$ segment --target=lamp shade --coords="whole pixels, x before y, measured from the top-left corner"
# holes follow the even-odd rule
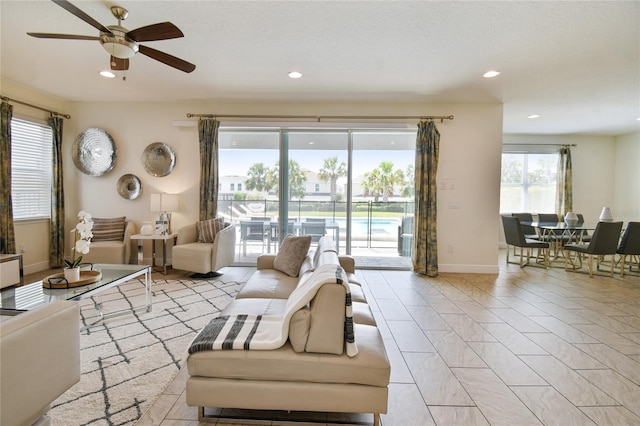
[[[159,194],[151,194],[150,199],[150,211],[170,212],[174,212],[179,210],[179,196],[176,194],[172,194],[163,193]]]
[[[176,194],[170,194],[163,193],[161,196],[161,210],[169,212],[175,212],[179,210],[179,196]]]

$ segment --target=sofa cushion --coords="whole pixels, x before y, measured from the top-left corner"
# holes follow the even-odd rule
[[[187,363],[189,375],[194,376],[234,379],[248,379],[256,381],[292,381],[326,383],[348,383],[378,386],[387,386],[389,382],[390,368],[383,341],[377,327],[359,324],[355,324],[358,347],[358,356],[352,359],[344,353],[340,355],[317,353],[299,353],[294,351],[289,341],[280,348],[272,350],[227,350],[203,351],[190,354]]]
[[[198,221],[196,225],[198,237],[198,242],[203,243],[213,243],[215,239],[215,235],[224,228],[224,218],[215,218],[202,221]]]
[[[300,269],[308,253],[311,242],[311,236],[297,236],[287,235],[282,242],[278,253],[273,263],[274,269],[278,270],[285,273],[290,276],[295,277],[299,275]]]
[[[92,234],[93,232],[92,242],[109,241],[118,241],[122,242],[124,238],[125,225],[126,217],[109,218],[93,218],[93,227]]]
[[[298,283],[298,278],[291,277],[282,272],[272,269],[258,269],[252,275],[249,280],[245,283],[236,296],[237,299],[246,298],[262,298],[287,299],[291,293],[296,287]]]
[[[311,311],[307,308],[303,308],[293,314],[289,326],[289,340],[294,351],[297,352],[304,352],[308,338],[311,319]]]

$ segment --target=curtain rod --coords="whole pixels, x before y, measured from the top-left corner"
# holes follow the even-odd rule
[[[290,115],[249,115],[205,114],[197,114],[187,113],[187,118],[191,118],[195,117],[200,118],[232,118],[255,119],[298,119],[317,120],[318,123],[322,120],[333,119],[358,120],[367,120],[382,119],[386,120],[393,119],[408,119],[431,120],[440,120],[441,124],[445,120],[454,120],[454,115],[442,116],[312,116]]]
[[[540,144],[534,143],[530,144],[514,143],[503,143],[503,145],[518,146],[558,146],[567,147],[572,146],[570,147],[575,147],[578,145],[576,144]]]
[[[55,116],[60,116],[67,119],[69,119],[72,117],[70,115],[61,113],[44,108],[24,102],[14,99],[13,99],[0,95],[0,99],[7,102],[17,103],[26,106],[47,112]]]

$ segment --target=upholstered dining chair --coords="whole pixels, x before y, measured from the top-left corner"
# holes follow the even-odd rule
[[[534,227],[529,224],[533,222],[533,215],[530,213],[512,213],[512,217],[516,217],[520,220],[521,226],[525,235],[525,238],[538,240],[539,236]],[[513,250],[514,256],[521,256],[524,250],[522,248],[519,253],[516,251],[516,247],[514,245]]]
[[[508,246],[518,247],[523,250],[519,264],[521,268],[529,264],[532,249],[536,249],[536,264],[542,256],[542,263],[545,268],[547,268],[549,264],[549,243],[537,240],[526,238],[522,227],[520,221],[517,217],[509,216],[504,215],[502,218],[506,242]],[[507,246],[507,263],[518,264],[518,263],[509,261],[509,250]],[[527,256],[524,255],[524,249],[527,249]],[[525,256],[526,258],[526,262],[524,262]]]
[[[626,260],[627,256],[640,256],[640,222],[629,222],[623,234],[617,249],[616,252],[620,257],[620,266],[621,264],[620,276],[624,278]],[[638,263],[640,270],[640,260]]]
[[[579,262],[579,266],[572,269],[579,269],[582,265],[582,255],[588,255],[588,266],[589,276],[593,277],[593,257],[597,257],[597,263],[596,268],[598,268],[600,263],[600,259],[608,255],[615,256],[617,250],[623,223],[624,222],[599,222],[594,231],[590,243],[565,244],[563,249],[565,262],[565,270],[569,270],[569,255],[572,251],[577,253],[577,259]],[[611,276],[613,276],[614,270],[614,259],[611,260]]]
[[[556,223],[560,221],[557,214],[553,213],[537,213],[538,222],[549,223]]]
[[[589,234],[587,230],[583,230],[580,239],[581,242],[586,243],[590,242],[591,238],[591,235]],[[579,213],[577,213],[578,219],[578,224],[584,224],[584,218],[583,214]]]

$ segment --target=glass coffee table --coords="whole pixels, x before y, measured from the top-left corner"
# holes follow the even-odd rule
[[[99,322],[112,317],[144,310],[148,312],[152,311],[152,304],[150,280],[151,266],[147,265],[94,264],[91,269],[100,271],[102,276],[100,280],[93,283],[77,287],[61,289],[52,289],[44,288],[42,280],[21,286],[5,289],[0,292],[0,315],[16,315],[22,312],[34,309],[55,300],[82,300],[93,296],[108,289],[135,278],[144,275],[145,293],[145,305],[125,310],[102,314],[100,302],[94,304],[100,315],[100,319],[94,323],[83,327],[83,330],[91,327]]]

